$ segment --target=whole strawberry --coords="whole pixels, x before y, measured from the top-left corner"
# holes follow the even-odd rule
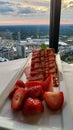
[[[40,100],[36,98],[32,99],[34,98],[30,98],[26,99],[26,101],[24,102],[23,109],[23,113],[26,115],[30,115],[39,113],[44,112],[44,106],[42,102],[41,100],[40,102]]]
[[[27,86],[26,90],[27,92],[26,96],[28,97],[35,98],[39,96],[41,94],[42,90],[42,86],[41,85],[37,85],[37,86],[30,87],[28,88]]]

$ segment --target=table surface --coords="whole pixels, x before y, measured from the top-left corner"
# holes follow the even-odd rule
[[[71,63],[71,65],[67,63],[62,61],[62,65],[63,73],[64,77],[63,75],[65,81],[66,87],[68,92],[69,102],[72,114],[73,116],[73,65]]]

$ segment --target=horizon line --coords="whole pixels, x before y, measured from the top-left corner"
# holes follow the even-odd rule
[[[30,26],[31,25],[31,26],[36,25],[41,25],[39,26],[44,25],[49,25],[51,24],[2,24],[4,25],[0,24],[0,26],[25,26],[23,25],[28,26],[26,25]],[[63,23],[61,24],[60,22],[60,25],[73,25],[73,23],[69,24],[71,23],[65,23],[67,24]]]

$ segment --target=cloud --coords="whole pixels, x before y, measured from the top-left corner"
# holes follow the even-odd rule
[[[5,14],[9,15],[7,14],[12,13],[15,11],[11,8],[9,7],[6,8],[0,7],[0,14],[3,15],[7,15]]]
[[[10,1],[11,2],[5,1],[0,1],[0,6],[6,6],[4,5],[8,6],[6,5],[10,6],[11,4],[11,6],[15,4],[14,3]]]
[[[62,10],[61,17],[61,21],[71,21],[69,22],[73,21],[73,1],[71,0],[67,1],[63,1],[66,2],[62,4]]]
[[[26,8],[20,8],[18,12],[18,14],[27,14],[36,13],[36,10],[32,8],[28,7]]]
[[[68,11],[72,10],[73,6],[73,1],[69,1],[62,4],[62,10]]]
[[[68,3],[73,5],[73,1],[71,1]]]
[[[44,8],[40,9],[42,8],[35,8],[31,7],[33,8],[29,7],[24,7],[26,8],[19,8],[17,13],[20,15],[38,15],[38,17],[41,13],[42,14],[46,13],[46,9]]]
[[[0,5],[6,4],[10,3],[8,2],[0,1]]]
[[[28,2],[28,5],[26,1],[26,3],[24,2],[19,3],[17,6],[17,14],[22,15],[36,15],[40,14],[38,15],[42,14],[45,15],[43,14],[48,14],[49,10],[49,6],[48,8],[49,4],[49,2],[48,1],[44,2],[45,1],[39,2],[38,0],[36,1],[32,0]]]
[[[12,20],[18,20],[16,21],[22,20],[22,21],[26,19],[26,20],[30,21],[30,20],[34,21],[45,20],[46,22],[46,18],[48,21],[49,17],[49,0],[41,0],[43,1],[35,0],[11,0],[13,1],[9,0],[0,0],[0,19],[5,21]]]
[[[73,1],[70,1],[69,4],[69,6],[72,10],[73,6]]]
[[[42,6],[48,8],[49,6],[49,1],[43,1],[41,2],[37,0],[38,1],[34,1],[33,0],[32,5],[37,6]]]
[[[14,7],[13,9],[14,3],[6,1],[0,1],[0,14],[3,15],[8,15],[14,12]]]
[[[42,0],[40,3],[38,0],[37,1],[31,0],[32,1],[26,0],[25,1],[23,0],[19,1],[21,0],[17,1],[19,0],[14,1],[16,0],[10,1],[11,0],[6,0],[4,1],[0,1],[0,14],[3,15],[7,14],[8,12],[8,16],[10,13],[12,16],[21,15],[33,15],[33,14],[37,15],[39,13],[40,14],[47,13],[49,9],[48,10],[49,6],[48,8],[49,3],[48,0],[44,0],[46,1]]]

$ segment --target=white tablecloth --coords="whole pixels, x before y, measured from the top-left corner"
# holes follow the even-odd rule
[[[63,76],[65,81],[65,85],[68,93],[69,103],[71,110],[73,116],[73,65],[71,64],[72,65],[65,63],[67,62],[62,62]]]

